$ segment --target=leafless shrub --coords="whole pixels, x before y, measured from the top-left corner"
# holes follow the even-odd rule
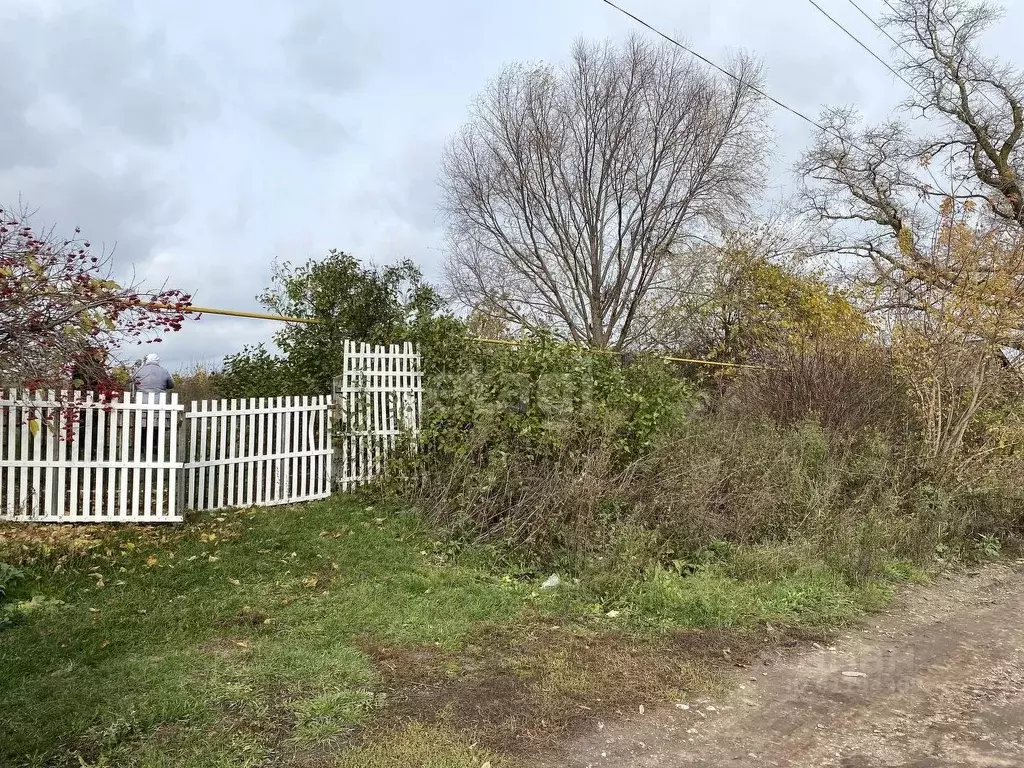
[[[909,403],[905,383],[898,375],[890,349],[859,339],[839,339],[826,337],[800,341],[776,349],[767,368],[745,371],[729,390],[724,408],[737,418],[768,419],[784,427],[810,418],[836,434],[848,435],[876,431],[897,439],[906,438],[911,427]]]

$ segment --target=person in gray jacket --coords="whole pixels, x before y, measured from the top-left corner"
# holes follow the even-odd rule
[[[173,379],[170,373],[160,365],[160,358],[155,354],[148,354],[143,363],[136,371],[133,377],[133,383],[136,392],[146,393],[144,402],[151,403],[156,402],[158,394],[169,390],[174,387]],[[144,418],[142,430],[142,445],[147,451],[151,448],[155,449],[159,439],[158,420],[161,416],[156,413],[147,413]],[[150,426],[153,426],[151,438],[150,436]]]
[[[136,371],[133,378],[136,391],[148,393],[161,393],[173,388],[174,384],[171,374],[161,366],[159,357],[155,354],[148,354],[143,363]]]

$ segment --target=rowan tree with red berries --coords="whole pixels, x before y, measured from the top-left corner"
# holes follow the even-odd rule
[[[96,254],[77,228],[72,238],[58,237],[53,230],[40,232],[31,227],[27,213],[0,208],[0,385],[30,390],[65,390],[86,386],[104,398],[124,388],[112,374],[119,350],[128,344],[162,340],[163,334],[180,329],[190,308],[190,295],[176,289],[146,290],[138,285],[124,285],[113,279],[110,254]]]

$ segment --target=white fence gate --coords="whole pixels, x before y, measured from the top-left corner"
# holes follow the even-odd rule
[[[183,511],[284,504],[326,498],[334,489],[348,491],[378,476],[403,433],[416,434],[422,406],[420,359],[412,344],[379,347],[347,342],[342,375],[334,381],[335,396],[265,398],[195,402],[185,407],[174,393],[152,396],[125,393],[111,402],[96,402],[91,394],[0,392],[0,520],[77,523],[100,522],[174,522],[183,520]],[[79,412],[66,439],[58,433],[70,409]]]
[[[324,498],[330,495],[332,451],[330,396],[203,401],[185,415],[188,426],[188,452],[185,464],[186,506],[193,511],[246,506],[265,506]]]
[[[420,423],[422,404],[422,379],[420,357],[413,344],[407,342],[400,345],[378,346],[346,341],[342,374],[335,378],[333,386],[340,447],[335,477],[336,486],[344,492],[370,481],[381,472],[388,457],[394,450],[400,435],[415,435]]]
[[[174,394],[151,396],[127,393],[109,403],[95,400],[91,394],[23,393],[11,390],[0,396],[0,514],[4,519],[58,522],[171,521],[181,520],[176,480],[180,465],[177,457],[179,417],[183,409]],[[70,409],[79,411],[66,440],[61,433]]]

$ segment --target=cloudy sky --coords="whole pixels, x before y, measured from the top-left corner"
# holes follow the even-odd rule
[[[577,37],[618,39],[638,30],[634,23],[598,0],[293,0],[289,3],[251,0],[1,0],[0,13],[0,201],[36,209],[35,223],[69,231],[79,225],[94,243],[114,248],[118,267],[152,284],[166,283],[194,292],[197,305],[256,310],[255,294],[266,284],[273,259],[303,260],[335,246],[378,264],[410,257],[438,277],[444,244],[437,214],[437,166],[443,142],[463,122],[469,101],[509,60],[562,60]],[[620,0],[621,5],[717,60],[738,48],[760,55],[766,66],[770,94],[812,116],[826,103],[856,105],[870,118],[882,118],[904,95],[904,86],[820,15],[806,0]],[[274,333],[274,323],[204,316],[159,348],[171,368],[217,359]],[[776,111],[778,187],[791,183],[788,170],[811,133],[806,123]],[[845,0],[818,1],[879,53],[889,56],[888,42]],[[1024,0],[1009,0],[1007,19],[990,37],[993,51],[1020,60],[1013,30],[1024,29]],[[862,7],[878,16],[883,0],[863,0]]]

